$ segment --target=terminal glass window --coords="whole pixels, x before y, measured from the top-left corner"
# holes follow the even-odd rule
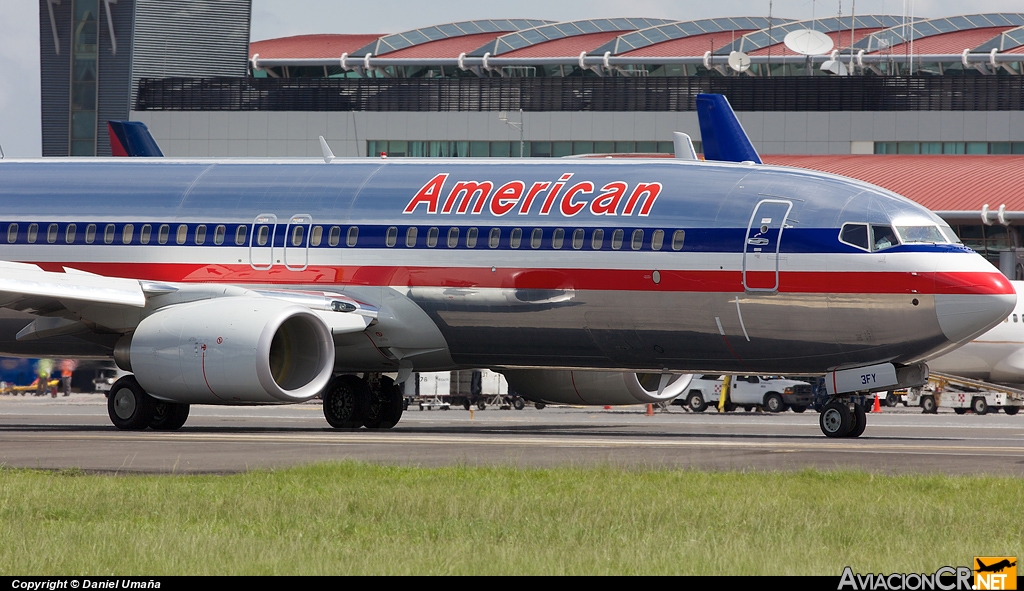
[[[74,0],[71,51],[70,127],[69,152],[70,156],[96,156],[98,56],[98,40],[99,0]]]

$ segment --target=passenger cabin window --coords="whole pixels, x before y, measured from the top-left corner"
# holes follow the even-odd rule
[[[641,250],[643,245],[644,237],[644,231],[641,229],[636,229],[632,234],[631,246],[633,250]]]
[[[158,234],[158,243],[162,245],[167,243],[169,239],[169,225],[164,224],[159,227]]]
[[[76,238],[77,228],[76,224],[72,223],[66,227],[65,236],[65,242],[69,244],[73,244]]]
[[[256,240],[258,246],[264,246],[267,244],[269,237],[269,226],[263,225],[259,227],[257,235]]]
[[[176,242],[180,245],[184,244],[187,240],[188,230],[188,226],[185,224],[180,224],[177,229],[176,238]],[[263,227],[266,228],[266,226]]]
[[[418,228],[414,226],[408,228],[406,234],[405,243],[406,247],[411,248],[415,247],[417,239],[418,233]]]
[[[11,223],[8,228],[7,241],[10,243],[15,243],[17,239],[18,231],[18,223]]]
[[[840,234],[840,241],[846,244],[865,250],[870,250],[867,224],[844,224],[841,229]]]
[[[35,243],[37,239],[38,233],[38,224],[34,223],[29,225],[27,233],[27,239],[29,243]]]
[[[133,238],[134,232],[134,224],[126,224],[122,229],[122,244],[131,244]]]
[[[113,224],[107,224],[104,231],[104,244],[112,244],[114,240],[116,231],[116,226]]]
[[[200,245],[204,244],[206,238],[207,228],[205,224],[201,224],[196,227],[194,238],[195,244]]]
[[[489,233],[488,242],[488,246],[493,249],[498,247],[500,243],[501,230],[498,228],[492,228]]]
[[[516,249],[520,246],[522,238],[522,232],[521,228],[515,228],[511,231],[510,240],[510,248]]]
[[[600,250],[603,246],[604,229],[595,229],[592,234],[591,247],[594,250]]]
[[[56,242],[58,234],[58,225],[54,223],[48,226],[47,237],[47,242],[52,244]]]
[[[96,233],[96,224],[88,224],[86,228],[85,235],[85,240],[87,244],[91,244],[94,242]]]
[[[456,227],[454,227],[449,229],[447,240],[447,244],[448,248],[454,248],[457,246],[459,237],[459,229]]]
[[[214,240],[215,245],[219,245],[223,244],[225,239],[226,233],[226,227],[223,225],[218,225],[215,227]]]
[[[247,234],[247,226],[241,225],[236,228],[235,244],[239,246],[244,245],[246,240]]]
[[[613,231],[611,242],[611,248],[614,250],[618,250],[621,248],[624,236],[624,231],[621,229],[617,229]]]
[[[388,248],[393,247],[397,242],[398,229],[394,226],[392,226],[387,229],[385,243]]]
[[[573,231],[572,242],[572,249],[578,250],[582,248],[584,240],[585,232],[583,229],[577,229]]]
[[[346,244],[348,247],[352,247],[356,246],[358,239],[358,235],[359,231],[357,226],[350,226],[347,235],[346,240]]]
[[[303,245],[303,241],[305,230],[305,226],[301,225],[297,225],[292,228],[291,238],[292,246],[295,247],[300,247]]]
[[[654,231],[652,235],[652,239],[651,246],[652,250],[656,251],[660,251],[662,249],[664,240],[664,231],[660,229]]]
[[[552,249],[561,249],[563,245],[564,241],[564,231],[561,227],[554,230],[552,237]]]
[[[531,248],[535,249],[539,249],[542,244],[543,234],[543,230],[540,228],[534,228],[531,234],[530,243]]]
[[[144,224],[140,230],[140,243],[144,245],[149,244],[151,238],[152,228],[151,224]]]
[[[475,226],[468,229],[466,237],[466,248],[475,248],[478,238],[478,230]]]
[[[323,227],[318,225],[313,227],[311,234],[310,241],[310,246],[316,247],[321,244],[322,240]]]
[[[333,226],[330,230],[329,234],[328,243],[329,246],[333,247],[337,246],[340,242],[340,238],[341,228],[338,226]]]
[[[672,244],[672,251],[678,251],[682,249],[684,244],[685,236],[685,230],[677,230],[673,233]]]
[[[438,227],[432,227],[428,229],[428,233],[426,242],[428,247],[432,248],[436,246],[438,238],[439,232]]]

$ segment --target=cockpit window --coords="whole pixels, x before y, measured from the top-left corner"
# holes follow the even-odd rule
[[[947,243],[948,241],[937,226],[929,225],[921,226],[895,226],[902,243]]]
[[[873,251],[881,251],[900,244],[891,226],[885,225],[871,225],[873,237]]]
[[[867,224],[859,224],[851,223],[849,224],[844,224],[841,230],[840,237],[840,241],[865,250],[870,250]]]
[[[956,244],[963,244],[959,238],[956,234],[951,227],[945,224],[941,224],[939,228],[942,233],[946,238],[949,243]]]

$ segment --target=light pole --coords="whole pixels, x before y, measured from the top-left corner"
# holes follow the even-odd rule
[[[520,157],[523,157],[524,153],[524,122],[522,109],[519,109],[520,118],[518,122],[509,121],[507,111],[499,111],[499,120],[514,128],[519,130],[520,134]]]

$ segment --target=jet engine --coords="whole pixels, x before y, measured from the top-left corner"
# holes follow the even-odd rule
[[[526,398],[537,402],[590,405],[619,405],[655,403],[671,400],[684,392],[692,378],[692,374],[668,374],[667,382],[659,395],[662,378],[661,373],[642,373],[595,371],[545,370],[507,370],[502,372],[508,381],[510,389]]]
[[[328,384],[334,366],[335,350],[332,335],[324,321],[308,308],[272,298],[252,297],[229,297],[174,305],[157,311],[140,322],[126,349],[122,343],[115,351],[115,359],[123,369],[133,371],[140,385],[154,397],[184,403],[275,404],[299,402],[314,397]]]

